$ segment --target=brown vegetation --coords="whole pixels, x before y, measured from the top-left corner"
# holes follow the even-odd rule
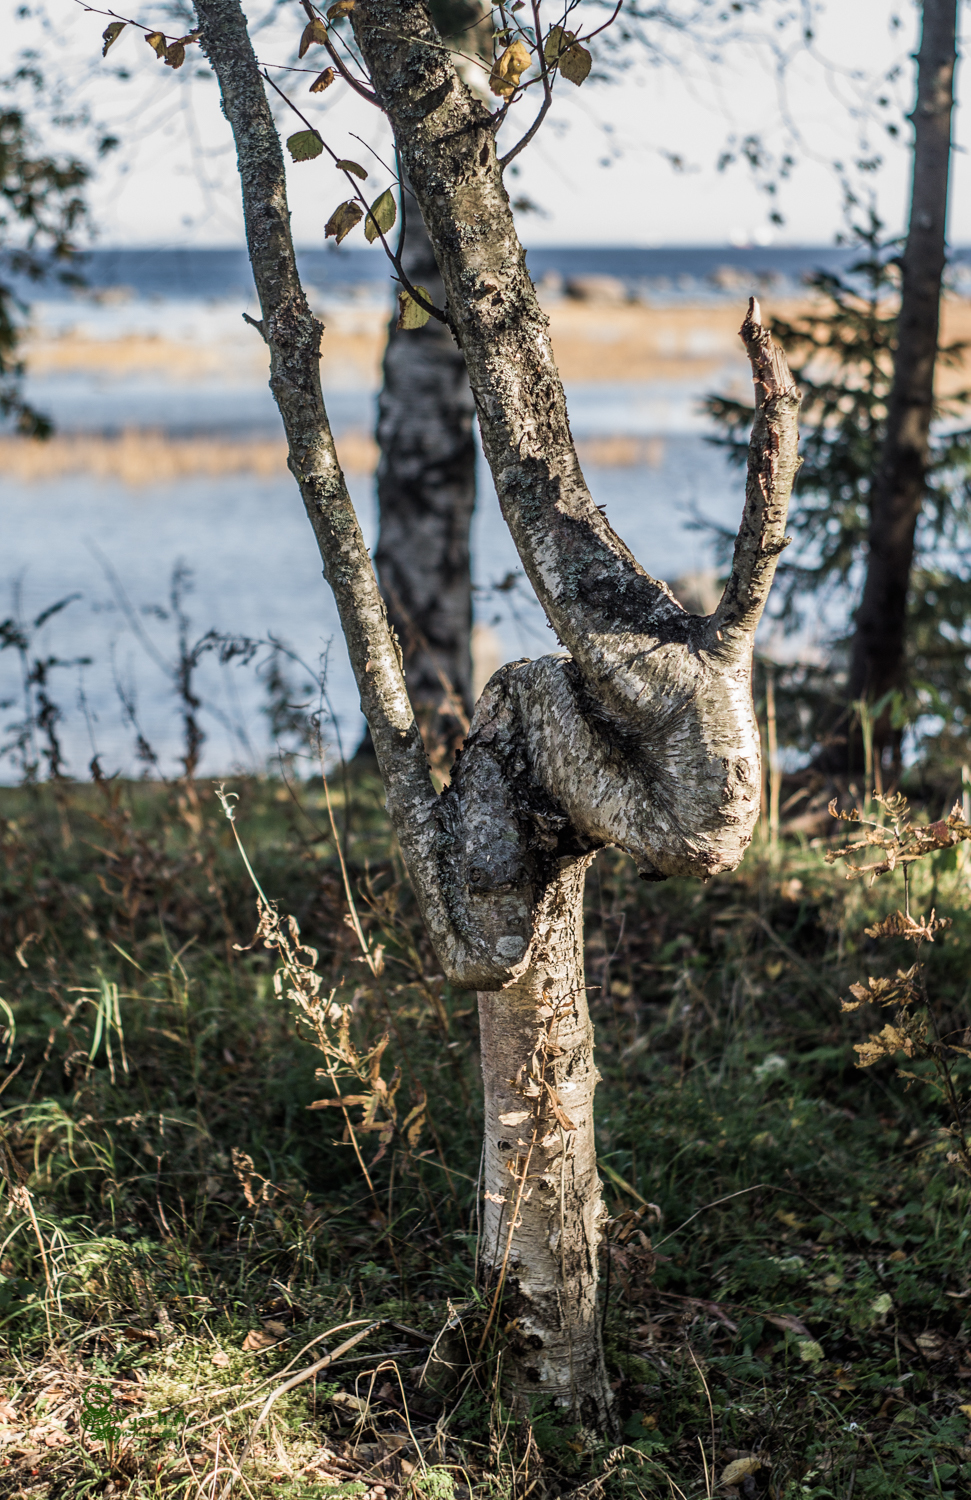
[[[46,440],[10,436],[0,437],[0,476],[34,484],[83,473],[102,480],[117,480],[132,487],[235,474],[272,477],[286,473],[286,443],[269,438],[194,437],[173,439],[160,430],[127,429],[117,436],[90,434],[62,434]],[[663,460],[663,439],[619,435],[593,438],[578,445],[584,462],[596,467],[658,467]],[[377,464],[377,445],[369,433],[351,428],[336,437],[342,468],[350,474],[372,474]]]

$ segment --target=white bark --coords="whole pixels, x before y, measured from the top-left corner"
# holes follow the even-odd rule
[[[553,1398],[576,1415],[590,1431],[608,1427],[611,1395],[603,1366],[597,1298],[597,1250],[603,1209],[596,1160],[593,1097],[598,1075],[593,1058],[593,1033],[584,988],[582,898],[588,858],[563,860],[536,913],[533,958],[527,973],[502,990],[479,993],[479,1011],[485,1092],[484,1191],[478,1279],[489,1304],[501,1294],[506,1388],[524,1397]]]

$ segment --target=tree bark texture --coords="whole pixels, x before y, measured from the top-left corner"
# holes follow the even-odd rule
[[[548,1393],[593,1426],[607,1426],[609,1401],[595,1314],[597,1222],[601,1211],[593,1141],[593,1063],[580,957],[583,871],[596,850],[610,843],[627,851],[645,878],[712,875],[735,867],[749,842],[760,805],[759,738],[750,694],[753,641],[780,551],[797,455],[798,391],[753,302],[742,329],[755,380],[756,406],[744,505],[729,582],[712,616],[691,616],[639,565],[592,500],[580,471],[549,336],[517,239],[495,147],[495,119],[459,78],[421,0],[357,0],[351,20],[380,105],[385,110],[434,248],[450,322],[465,355],[486,452],[503,511],[524,565],[565,651],[501,668],[482,693],[444,793],[435,794],[407,693],[400,655],[334,452],[319,385],[320,324],[312,318],[298,280],[288,226],[283,158],[238,0],[196,0],[203,38],[236,140],[249,247],[271,353],[271,384],[286,428],[290,458],[334,593],[388,798],[388,809],[439,961],[454,986],[480,991],[488,1120],[484,1172],[485,1220],[480,1269],[485,1284],[517,1308],[502,1359],[507,1389],[515,1398]]]
[[[535,923],[537,937],[530,969],[504,990],[479,993],[479,1010],[485,1093],[484,1198],[480,1235],[479,1282],[488,1303],[502,1288],[502,1318],[509,1328],[505,1352],[509,1381],[519,1394],[548,1397],[575,1413],[586,1428],[601,1432],[609,1426],[611,1394],[605,1378],[597,1300],[597,1251],[603,1206],[596,1162],[593,1097],[598,1075],[593,1058],[593,1033],[584,988],[582,898],[588,857],[565,861],[549,885]]]
[[[465,737],[473,706],[471,649],[472,597],[470,530],[476,495],[476,447],[473,426],[474,408],[463,355],[447,327],[433,318],[420,330],[398,331],[395,316],[390,323],[376,428],[380,455],[377,477],[379,536],[374,559],[389,618],[401,642],[409,695],[428,745],[445,745],[450,756]],[[444,300],[444,289],[417,204],[409,195],[403,265],[412,285],[424,286],[437,306]]]
[[[873,487],[867,573],[853,640],[849,693],[851,702],[867,698],[872,703],[904,685],[907,605],[917,523],[925,492],[939,335],[940,300],[945,259],[945,240],[956,41],[957,0],[924,0],[914,127],[914,158],[910,221],[902,265],[901,306],[884,445]],[[886,715],[877,735],[885,743],[890,731]]]

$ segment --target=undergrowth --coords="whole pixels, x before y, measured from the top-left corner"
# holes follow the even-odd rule
[[[275,982],[281,944],[258,939],[256,896],[211,785],[59,781],[1,791],[0,986],[5,1033],[0,1118],[5,1217],[0,1218],[0,1496],[255,1496],[485,1497],[765,1495],[784,1500],[874,1500],[971,1494],[971,1295],[968,1198],[945,1098],[930,1085],[931,1054],[900,1072],[893,1052],[856,1066],[884,1012],[840,1007],[851,987],[911,967],[905,934],[866,935],[904,902],[899,872],[868,886],[826,863],[822,845],[755,846],[735,876],[646,886],[623,857],[601,854],[587,882],[587,977],[599,1041],[598,1144],[611,1220],[601,1254],[604,1335],[624,1440],[603,1447],[538,1403],[527,1423],[502,1406],[500,1333],[490,1361],[474,1374],[451,1370],[441,1351],[485,1317],[475,1294],[476,1185],[481,1115],[475,996],[453,992],[438,972],[387,830],[377,780],[357,770],[332,786],[333,822],[319,782],[235,781],[236,821],[261,887],[287,924],[309,1010]],[[955,1083],[967,1088],[969,873],[963,850],[943,847],[912,868],[908,910],[953,919],[923,954],[927,1001]]]

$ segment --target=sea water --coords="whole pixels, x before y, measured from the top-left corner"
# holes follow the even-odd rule
[[[167,774],[177,770],[182,734],[175,682],[180,628],[190,648],[210,632],[262,642],[253,658],[219,665],[215,650],[202,650],[193,683],[206,736],[200,769],[207,774],[263,769],[274,750],[266,713],[265,669],[274,640],[288,647],[293,701],[316,707],[314,680],[326,663],[326,727],[332,749],[353,750],[363,726],[335,608],[295,484],[283,473],[268,479],[242,474],[129,487],[86,475],[30,483],[0,474],[0,524],[4,538],[0,617],[16,618],[31,638],[30,660],[49,660],[48,691],[62,712],[58,729],[70,773],[82,776],[95,753],[106,770],[137,773],[136,738],[141,733]],[[649,573],[668,580],[713,569],[717,559],[715,527],[734,531],[741,512],[744,479],[708,441],[699,402],[703,390],[690,384],[572,384],[567,391],[573,435],[649,437],[650,464],[610,468],[584,464],[592,495]],[[203,343],[230,340],[246,305],[255,311],[245,257],[234,251],[98,251],[86,269],[96,293],[80,299],[46,289],[34,319],[48,335],[74,328],[107,341],[133,331],[179,338],[192,328]],[[243,363],[212,378],[113,374],[110,368],[29,379],[26,394],[65,431],[111,433],[144,426],[179,435],[282,435],[265,377]],[[540,655],[558,646],[525,579],[484,464],[480,462],[479,499],[473,530],[473,565],[479,641],[497,661]],[[710,277],[729,261],[754,283],[757,275],[794,280],[813,262],[809,252],[668,251],[542,251],[529,256],[533,274],[610,274],[637,285],[694,279],[695,295],[726,295]],[[331,303],[378,302],[389,294],[381,258],[360,252],[304,256],[307,281],[325,284]],[[373,430],[376,393],[359,374],[324,392],[334,431]],[[22,664],[14,648],[0,651],[0,733],[8,744],[22,718]],[[350,487],[369,547],[376,537],[373,479],[351,474]],[[71,601],[36,630],[31,623],[63,598]],[[0,760],[0,778],[17,776],[11,756]],[[172,578],[179,569],[178,608],[173,607]]]

